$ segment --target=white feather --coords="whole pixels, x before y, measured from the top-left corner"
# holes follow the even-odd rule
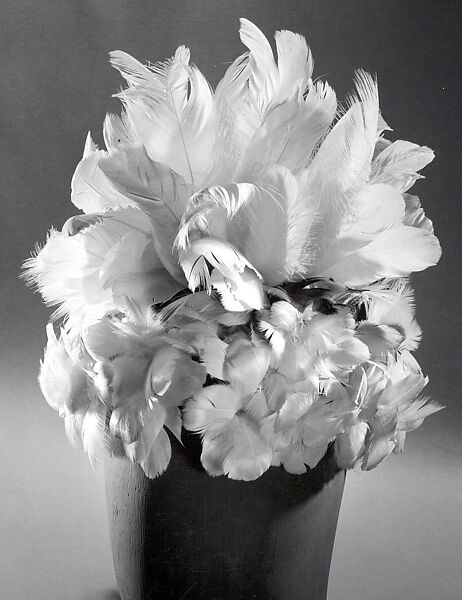
[[[414,304],[414,296],[410,283],[405,280],[395,280],[388,287],[388,293],[377,297],[368,299],[365,304],[366,314],[368,321],[375,324],[387,326],[393,328],[401,334],[401,340],[398,346],[400,350],[416,350],[419,344],[422,332],[414,316],[415,309]]]
[[[377,84],[370,74],[358,70],[356,78],[357,97],[351,98],[351,106],[326,136],[310,165],[307,187],[312,198],[316,200],[316,205],[318,216],[317,243],[321,251],[336,237],[344,216],[351,212],[351,194],[358,189],[368,180],[371,162],[377,137],[379,108]]]
[[[215,97],[218,115],[217,120],[217,132],[216,145],[214,151],[215,157],[207,177],[209,184],[215,185],[224,181],[234,181],[242,163],[244,155],[255,131],[260,123],[260,115],[254,104],[248,101],[248,84],[249,68],[248,52],[237,58],[228,69],[216,88]]]
[[[403,225],[388,229],[379,234],[370,242],[363,246],[360,242],[343,251],[343,257],[339,251],[340,258],[335,264],[323,270],[323,274],[331,277],[337,281],[349,286],[363,285],[382,278],[398,277],[407,277],[410,273],[420,271],[436,264],[441,256],[441,248],[437,239],[434,235],[429,234],[424,230]]]
[[[166,432],[163,428],[157,437],[153,441],[148,437],[144,444],[142,454],[138,460],[145,474],[149,478],[155,478],[162,474],[167,468],[170,461],[172,451],[170,441]],[[135,458],[139,455],[139,447],[137,447]],[[148,431],[146,435],[150,435]]]
[[[257,424],[245,414],[236,416],[230,421],[216,434],[206,434],[203,439],[202,446],[201,462],[208,473],[213,476],[225,474],[231,479],[250,481],[257,479],[271,466],[272,458],[272,452],[267,443],[261,435]]]
[[[337,465],[340,469],[346,469],[353,468],[360,458],[362,457],[365,450],[365,441],[368,430],[367,424],[363,422],[360,422],[351,426],[343,433],[337,434],[335,442],[335,454]]]
[[[256,343],[246,339],[238,339],[229,344],[223,369],[224,377],[239,394],[244,397],[254,393],[265,375],[268,369],[270,361],[270,353],[269,346],[264,342]]]
[[[81,434],[83,447],[88,456],[93,467],[104,458],[107,445],[106,427],[107,409],[98,397],[96,393],[90,393],[90,402],[87,410],[84,412],[81,423]]]
[[[373,419],[369,422],[370,433],[366,441],[366,445],[365,452],[361,468],[367,471],[373,469],[392,453],[395,447],[396,441],[396,430],[397,416],[392,410],[387,413]]]
[[[143,414],[143,426],[136,440],[129,444],[125,444],[125,451],[128,458],[139,463],[147,477],[154,478],[162,474],[168,466],[171,456],[171,446],[170,441],[166,432],[163,428],[166,416],[164,412],[158,410],[158,404],[154,402]]]
[[[155,85],[157,79],[151,70],[136,59],[123,51],[118,50],[110,52],[110,61],[112,66],[117,69],[127,82],[131,85],[136,86]]]
[[[183,213],[188,199],[193,192],[192,186],[186,183],[183,178],[161,163],[152,161],[147,154],[143,146],[125,146],[100,159],[99,167],[114,187],[119,190],[135,206],[139,207],[149,216],[154,232],[153,241],[156,249],[163,263],[172,276],[180,282],[184,281],[174,250],[174,243]]]
[[[318,177],[324,179],[324,185],[333,186],[332,192],[346,195],[354,188],[368,180],[372,158],[377,136],[379,109],[377,84],[373,77],[363,71],[358,71],[356,75],[356,95],[351,98],[350,102],[351,106],[335,125],[324,140],[312,163],[312,169]],[[339,209],[345,209],[348,205],[340,206]],[[337,197],[337,203],[342,201]]]
[[[305,123],[308,119],[300,115],[308,116],[302,98],[311,76],[313,68],[312,56],[303,37],[288,31],[282,31],[275,33],[278,56],[278,64],[276,64],[270,44],[262,32],[252,23],[246,19],[241,19],[240,37],[250,52],[239,57],[231,66],[218,86],[216,94],[220,123],[224,124],[223,130],[227,133],[223,136],[223,142],[229,147],[218,153],[224,157],[228,157],[233,167],[229,172],[231,176],[241,176],[250,170],[256,159],[263,163],[271,161],[274,156],[266,156],[268,149],[275,145],[274,154],[279,154],[277,162],[288,165],[295,153],[295,146],[301,143],[301,136],[298,137],[292,124],[297,119]],[[299,117],[292,115],[288,123],[287,105],[284,102],[294,99],[294,108],[301,105]],[[285,123],[281,127],[286,130],[281,137],[278,126],[281,121],[281,112],[285,115],[282,119]],[[311,140],[311,135],[306,135],[304,147],[316,143]],[[255,135],[257,139],[250,145]],[[265,151],[261,156],[260,150]]]
[[[124,115],[120,116],[115,114],[107,113],[103,125],[103,137],[107,150],[111,153],[116,150],[122,145],[127,144],[136,144],[137,140],[133,135],[128,125],[124,121]]]
[[[422,147],[407,141],[397,140],[389,145],[380,152],[373,162],[371,174],[371,180],[389,184],[395,187],[402,192],[407,191],[414,183],[418,179],[423,177],[417,173],[434,159],[434,153],[429,147]]]
[[[213,238],[201,238],[191,243],[187,250],[180,253],[180,262],[191,290],[194,291],[202,285],[209,293],[212,285],[220,292],[222,301],[227,310],[234,311],[243,311],[262,308],[265,302],[261,276],[256,270],[232,245]],[[208,263],[212,269],[212,278],[210,277]]]
[[[62,337],[58,340],[53,326],[50,322],[47,326],[47,346],[44,353],[44,358],[40,365],[39,384],[42,392],[49,405],[63,416],[68,412],[74,413],[81,409],[88,408],[90,381],[84,370],[72,359],[67,350]]]
[[[206,371],[204,365],[192,360],[188,354],[176,348],[169,346],[164,346],[157,351],[148,370],[145,387],[147,397],[158,397],[164,406],[174,407],[179,406],[187,399],[191,397],[202,388],[206,378]]]
[[[178,290],[179,286],[164,269],[158,270],[163,266],[148,239],[151,229],[150,221],[144,213],[134,208],[128,208],[123,210],[105,212],[100,219],[72,236],[51,230],[46,244],[36,255],[25,263],[25,278],[36,284],[46,302],[51,305],[60,305],[55,313],[56,317],[69,313],[82,315],[90,309],[102,316],[109,310],[126,305],[126,296],[143,304],[157,296],[157,301],[162,301]],[[153,284],[158,287],[158,291],[152,288]]]
[[[403,333],[394,327],[386,325],[375,324],[374,322],[362,321],[359,324],[355,332],[356,337],[368,347],[372,360],[386,360],[389,354],[397,350],[403,342],[404,337]]]
[[[257,165],[265,165],[273,163],[284,165],[294,171],[298,170],[307,166],[311,159],[315,149],[331,124],[336,112],[336,97],[334,92],[328,84],[319,82],[315,84],[310,82],[306,97],[297,97],[272,107],[268,111],[262,123],[257,129],[245,155],[243,169],[249,172]],[[240,175],[245,177],[245,171]]]
[[[106,156],[106,152],[98,149],[93,143],[89,132],[86,143],[83,156],[76,169],[71,181],[71,200],[76,207],[82,210],[86,213],[100,213],[106,210],[120,207],[125,208],[133,204],[113,186],[99,167],[100,160]]]
[[[445,407],[425,396],[420,396],[411,402],[407,402],[402,404],[399,409],[398,423],[397,424],[400,431],[408,432],[420,427],[425,418],[443,409]]]
[[[284,30],[276,32],[275,37],[277,53],[278,78],[279,88],[284,94],[283,99],[287,98],[295,91],[299,90],[304,91],[308,84],[313,72],[313,59],[304,37],[299,34]]]
[[[423,229],[432,235],[434,232],[432,222],[425,214],[418,197],[410,194],[404,194],[405,206],[405,211],[404,224],[406,225]]]
[[[304,181],[303,177],[301,190],[296,177],[285,167],[274,165],[258,177],[253,184],[244,183],[208,188],[193,196],[188,201],[177,240],[180,249],[186,249],[190,240],[199,233],[227,240],[238,249],[263,277],[264,281],[269,284],[277,284],[305,273],[309,260],[312,241],[310,237],[315,221],[315,208],[305,196]]]
[[[233,218],[242,207],[249,203],[256,192],[256,186],[248,183],[241,183],[224,186],[215,186],[202,190],[189,198],[185,208],[176,242],[177,246],[182,250],[186,249],[194,232],[198,232],[216,237],[227,239],[227,222]]]
[[[252,100],[257,103],[257,106],[260,112],[270,104],[278,88],[279,78],[277,67],[275,63],[272,49],[267,39],[258,27],[246,19],[240,18],[240,37],[242,42],[249,50],[249,89]]]
[[[210,385],[195,394],[193,398],[187,402],[183,411],[183,421],[184,425],[187,430],[203,434],[207,432],[212,433],[219,431],[221,427],[233,418],[241,405],[241,400],[238,395],[230,386],[224,385]]]
[[[189,183],[200,186],[208,169],[214,143],[215,119],[215,106],[209,85],[196,67],[189,65],[189,51],[181,45],[171,60],[164,64],[159,64],[140,72],[139,67],[133,77],[133,59],[127,55],[122,57],[118,54],[114,65],[125,76],[129,73],[129,87],[118,95],[125,107],[127,122],[146,148],[148,154],[152,160],[163,163],[178,173]],[[149,79],[149,71],[153,71]]]

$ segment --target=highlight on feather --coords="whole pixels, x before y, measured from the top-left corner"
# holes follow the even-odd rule
[[[339,468],[372,469],[391,454],[402,452],[406,434],[443,407],[423,394],[427,381],[414,357],[422,333],[414,314],[414,297],[408,276],[437,263],[442,252],[431,221],[410,189],[434,155],[432,149],[402,140],[388,140],[390,130],[380,111],[377,77],[358,69],[354,91],[340,108],[334,91],[326,81],[313,78],[313,56],[303,36],[286,30],[275,33],[275,53],[263,32],[247,19],[240,19],[240,39],[247,50],[230,65],[214,92],[191,58],[189,50],[181,45],[170,59],[145,65],[121,50],[110,53],[110,62],[123,78],[125,87],[114,96],[122,102],[121,114],[107,114],[103,124],[104,150],[97,147],[89,133],[71,183],[71,202],[80,213],[70,217],[61,228],[51,228],[44,244],[24,263],[23,279],[37,287],[47,305],[57,307],[47,328],[48,340],[38,380],[46,401],[62,416],[69,439],[81,442],[93,465],[117,446],[152,479],[167,469],[172,451],[168,430],[180,441],[183,428],[202,436],[202,464],[210,475],[252,481],[274,465],[298,475],[317,465],[332,444]]]

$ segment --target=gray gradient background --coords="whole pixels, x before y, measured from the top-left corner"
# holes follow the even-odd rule
[[[237,34],[239,16],[248,16],[268,34],[281,27],[305,34],[316,60],[315,75],[325,75],[342,98],[350,89],[355,66],[378,73],[383,114],[398,136],[434,148],[437,158],[416,186],[443,246],[441,265],[414,277],[420,322],[425,336],[417,358],[431,378],[430,393],[448,407],[410,436],[403,456],[390,458],[374,472],[348,474],[333,559],[329,600],[455,600],[462,597],[461,501],[462,497],[460,377],[461,320],[460,313],[461,284],[459,259],[460,219],[460,61],[461,4],[453,1],[240,1],[101,1],[3,0],[0,4],[1,157],[0,166],[1,221],[0,258],[1,263],[0,546],[0,599],[5,600],[105,600],[117,598],[106,521],[102,469],[93,472],[82,452],[68,444],[62,423],[41,397],[35,380],[45,338],[44,326],[50,311],[16,278],[21,262],[52,223],[58,227],[74,212],[69,200],[69,182],[89,128],[98,140],[105,111],[117,108],[110,95],[122,82],[107,63],[107,51],[122,48],[142,60],[169,57],[180,42],[191,46],[193,59],[215,85],[229,61],[242,51]]]

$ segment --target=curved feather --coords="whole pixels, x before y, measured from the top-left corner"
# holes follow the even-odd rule
[[[372,241],[365,245],[359,241],[351,244],[350,248],[343,247],[339,253],[340,258],[335,264],[323,270],[323,275],[331,277],[338,282],[351,286],[364,285],[382,278],[391,277],[407,277],[410,273],[423,270],[437,263],[441,255],[441,248],[436,237],[421,229],[403,225],[387,229],[375,237]]]
[[[202,446],[201,462],[208,473],[213,476],[225,474],[231,479],[250,481],[257,479],[271,466],[272,458],[272,452],[266,441],[260,434],[257,424],[245,414],[234,416],[219,432],[212,434],[206,434],[203,439]]]
[[[186,183],[183,178],[162,163],[155,162],[149,158],[144,146],[123,146],[109,155],[101,158],[99,165],[100,169],[115,188],[120,191],[131,204],[141,208],[148,216],[152,224],[154,231],[153,241],[158,254],[169,273],[179,282],[185,282],[174,249],[174,243],[187,202],[193,191],[192,185]]]
[[[368,430],[367,424],[363,422],[360,422],[350,427],[343,433],[337,434],[335,442],[335,455],[337,466],[341,469],[346,469],[353,468],[363,455],[365,450],[365,441]]]
[[[260,29],[247,19],[241,17],[239,34],[242,42],[249,50],[249,89],[253,101],[257,103],[257,108],[260,110],[267,107],[271,102],[279,84],[278,70],[274,60],[273,52],[267,39]]]
[[[319,137],[324,131],[324,120],[319,113],[308,115],[313,112],[311,102],[303,103],[303,94],[310,80],[313,68],[312,56],[303,37],[288,31],[280,31],[275,34],[278,57],[277,66],[270,44],[262,32],[252,23],[246,19],[241,19],[240,37],[250,51],[239,57],[230,67],[217,88],[216,97],[219,114],[219,122],[224,125],[222,141],[223,149],[218,148],[218,155],[229,159],[233,167],[230,174],[241,178],[253,168],[256,161],[264,164],[273,161],[292,167],[292,160],[297,154],[297,149],[301,147],[302,153],[308,155]],[[322,123],[320,128],[313,124],[319,119]],[[287,101],[293,101],[292,113]],[[308,120],[312,122],[313,127],[306,124]],[[304,134],[299,130],[304,129]]]
[[[381,151],[373,161],[371,175],[371,180],[389,184],[404,192],[408,190],[414,183],[418,179],[423,177],[417,173],[434,159],[434,153],[430,148],[401,140],[397,140],[386,147]]]
[[[275,32],[275,38],[277,53],[278,80],[280,90],[283,91],[286,97],[290,96],[294,89],[304,91],[306,88],[313,72],[313,58],[310,50],[304,37],[299,34],[285,30]]]
[[[76,169],[71,181],[71,200],[76,207],[82,210],[86,213],[100,213],[107,209],[122,208],[126,208],[132,204],[129,200],[114,187],[101,170],[99,164],[101,159],[106,156],[106,152],[98,149],[92,142],[90,133],[88,133],[83,156]]]
[[[233,418],[241,406],[241,400],[238,394],[228,385],[215,385],[207,386],[197,393],[186,404],[183,411],[183,424],[186,429],[197,433],[216,432],[228,421]]]
[[[136,144],[137,140],[131,131],[129,125],[124,120],[124,115],[119,116],[115,114],[107,113],[103,123],[103,136],[104,142],[108,151],[111,152],[118,149],[122,144]]]
[[[262,308],[265,302],[265,297],[261,280],[261,276],[255,268],[230,244],[214,238],[200,238],[191,243],[186,251],[180,253],[180,262],[192,292],[203,286],[209,294],[213,285],[220,293],[222,302],[226,309],[232,311],[243,311]]]
[[[377,84],[372,76],[359,70],[356,75],[356,95],[351,98],[350,107],[329,132],[320,146],[310,165],[307,181],[307,190],[316,206],[318,217],[318,226],[316,230],[316,241],[321,253],[338,234],[343,218],[352,211],[352,193],[362,187],[368,180],[376,141],[378,137],[379,105]]]

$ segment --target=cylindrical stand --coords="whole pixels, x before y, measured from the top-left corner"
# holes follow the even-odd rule
[[[232,481],[223,476],[214,478],[207,475],[200,464],[197,440],[187,434],[184,447],[174,440],[171,464],[163,475],[153,480],[146,479],[140,467],[120,458],[108,459],[106,467],[106,486],[114,562],[117,580],[122,600],[250,600],[325,600],[332,550],[345,477],[345,473],[337,469],[330,450],[317,467],[303,475],[290,475],[281,468],[272,467],[254,482]]]

